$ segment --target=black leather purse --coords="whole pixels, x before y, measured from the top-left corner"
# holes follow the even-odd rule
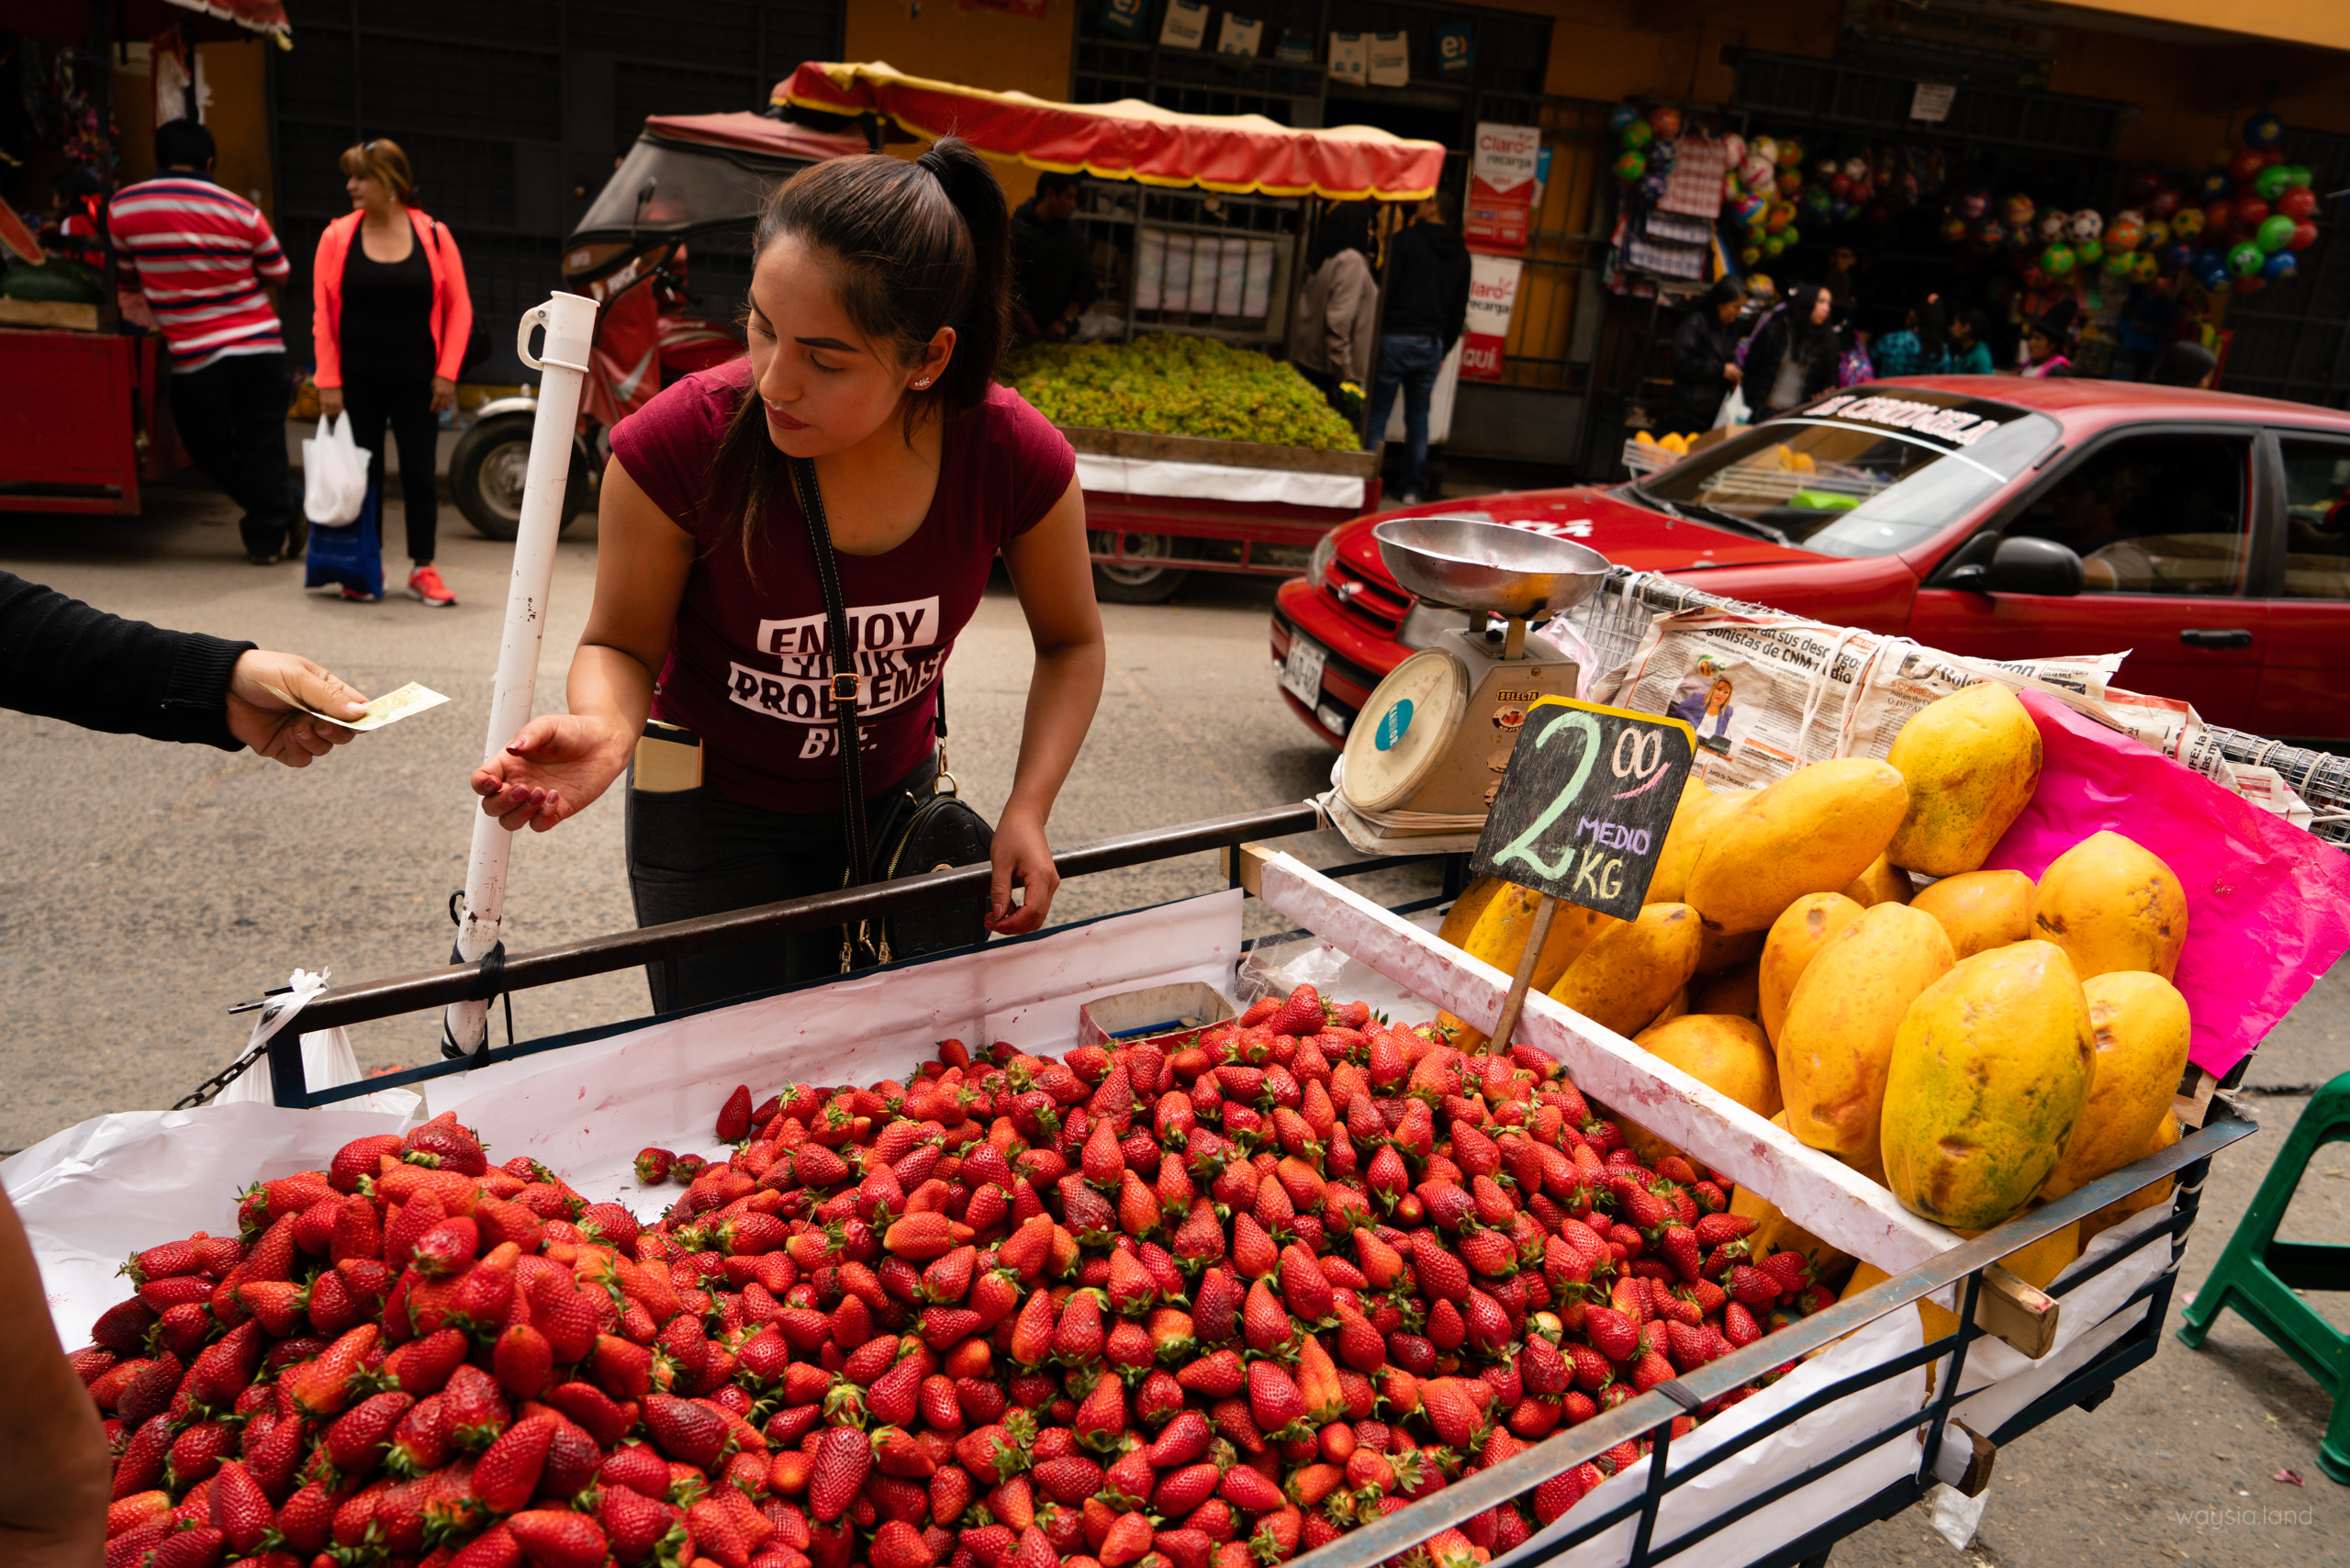
[[[947,764],[941,672],[933,706],[938,765],[926,800],[902,790],[891,800],[868,801],[863,784],[859,711],[864,678],[856,670],[829,527],[811,461],[791,459],[793,483],[807,525],[827,613],[833,701],[839,728],[845,835],[849,854],[844,885],[865,884],[989,861],[993,831],[983,816],[964,801]],[[980,897],[905,912],[842,927],[841,972],[979,943],[986,937],[987,899]]]

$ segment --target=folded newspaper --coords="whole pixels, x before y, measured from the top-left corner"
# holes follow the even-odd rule
[[[2127,691],[2109,684],[2127,653],[2021,661],[1986,661],[1943,654],[1907,639],[1781,614],[1702,610],[1657,616],[1622,669],[1595,683],[1595,700],[1684,719],[1697,734],[1696,775],[1710,784],[1759,788],[1812,762],[1845,756],[1884,756],[1908,719],[1928,703],[1985,679],[2041,690],[2090,718],[2122,732],[2265,809],[2307,830],[2315,814],[2273,769],[2229,762],[2191,705]]]

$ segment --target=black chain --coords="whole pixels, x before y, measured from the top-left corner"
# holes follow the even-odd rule
[[[199,1084],[172,1106],[173,1110],[193,1108],[209,1103],[218,1092],[245,1073],[266,1054],[274,1036],[263,1039],[251,1047],[233,1062]],[[281,1005],[275,1002],[264,1002],[264,1020],[267,1016],[266,1008]]]

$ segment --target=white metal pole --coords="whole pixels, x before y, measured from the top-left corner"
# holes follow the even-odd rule
[[[524,364],[542,373],[484,755],[497,756],[531,718],[554,559],[597,309],[594,300],[558,291],[520,317],[516,349]],[[490,952],[498,941],[512,834],[476,807],[453,962],[474,962]],[[444,1013],[444,1052],[465,1055],[485,1042],[487,1028],[486,1002],[453,1002]],[[539,355],[530,350],[533,328],[545,332]]]

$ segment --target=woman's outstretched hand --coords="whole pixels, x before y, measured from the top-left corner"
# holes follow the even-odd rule
[[[989,894],[990,909],[984,922],[989,930],[1000,935],[1019,935],[1039,929],[1044,924],[1059,881],[1041,820],[1008,810],[993,833],[991,850],[993,875]],[[1015,884],[1023,890],[1022,902],[1015,906],[1011,900]]]
[[[470,779],[486,812],[509,831],[547,831],[593,803],[628,766],[634,738],[599,722],[569,714],[553,714],[532,719],[504,750],[477,767]]]

